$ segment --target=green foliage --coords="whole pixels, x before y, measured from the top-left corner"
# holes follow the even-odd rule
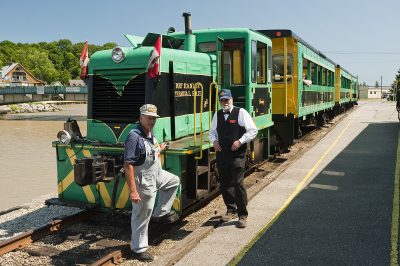
[[[10,105],[9,107],[13,113],[14,112],[17,110],[19,110],[19,109],[17,105]]]
[[[44,42],[34,43],[30,44],[26,43],[14,43],[10,41],[4,41],[0,42],[0,67],[14,63],[20,63],[37,78],[44,81],[49,84],[55,81],[60,81],[62,84],[67,85],[70,79],[79,79],[80,69],[80,57],[84,44],[84,42],[73,44],[70,40],[64,39],[48,43]],[[103,45],[97,45],[89,44],[89,56],[99,50],[111,49],[118,45],[110,42]]]

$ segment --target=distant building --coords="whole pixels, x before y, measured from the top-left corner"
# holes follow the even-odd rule
[[[380,99],[384,96],[390,93],[391,86],[382,86],[382,90],[381,91],[381,87],[368,87],[368,98],[371,99],[375,99],[373,98]]]
[[[83,80],[69,80],[69,86],[86,86],[86,85]]]
[[[59,81],[55,81],[51,83],[50,86],[63,86],[63,84]]]
[[[20,64],[18,63],[13,63],[13,64],[6,66],[2,67],[0,70],[0,86],[41,86],[45,85],[45,82],[36,78],[26,69]]]

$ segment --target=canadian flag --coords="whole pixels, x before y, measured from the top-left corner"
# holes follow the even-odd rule
[[[149,78],[153,79],[159,75],[160,61],[161,52],[162,36],[160,35],[157,40],[155,44],[154,48],[150,56],[148,66],[148,74]]]
[[[83,81],[85,79],[88,73],[87,72],[88,68],[87,66],[89,61],[88,52],[88,44],[86,40],[81,54],[80,61],[81,70],[80,77]]]

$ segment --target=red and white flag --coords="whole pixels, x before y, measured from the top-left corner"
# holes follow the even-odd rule
[[[161,48],[162,40],[162,36],[160,35],[157,40],[155,44],[154,48],[150,56],[148,66],[148,75],[151,79],[156,77],[159,75],[160,65]]]
[[[86,40],[81,54],[80,61],[81,70],[80,77],[83,81],[85,79],[88,73],[87,73],[88,68],[87,66],[89,61],[88,52],[88,44]]]

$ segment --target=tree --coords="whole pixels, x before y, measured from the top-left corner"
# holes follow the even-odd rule
[[[49,84],[57,80],[66,85],[71,78],[78,79],[80,72],[80,60],[79,60],[84,43],[82,42],[74,44],[69,39],[62,39],[51,43],[43,42],[28,44],[30,43],[18,43],[16,44],[10,41],[4,41],[0,42],[0,67],[14,63],[20,63],[36,77],[39,79],[44,81]],[[112,49],[118,45],[115,43],[110,42],[103,45],[97,45],[89,44],[89,56],[100,50]]]
[[[362,84],[362,86],[367,86],[366,82],[364,81]]]
[[[379,88],[379,82],[377,80],[375,83],[375,87],[378,88]]]

